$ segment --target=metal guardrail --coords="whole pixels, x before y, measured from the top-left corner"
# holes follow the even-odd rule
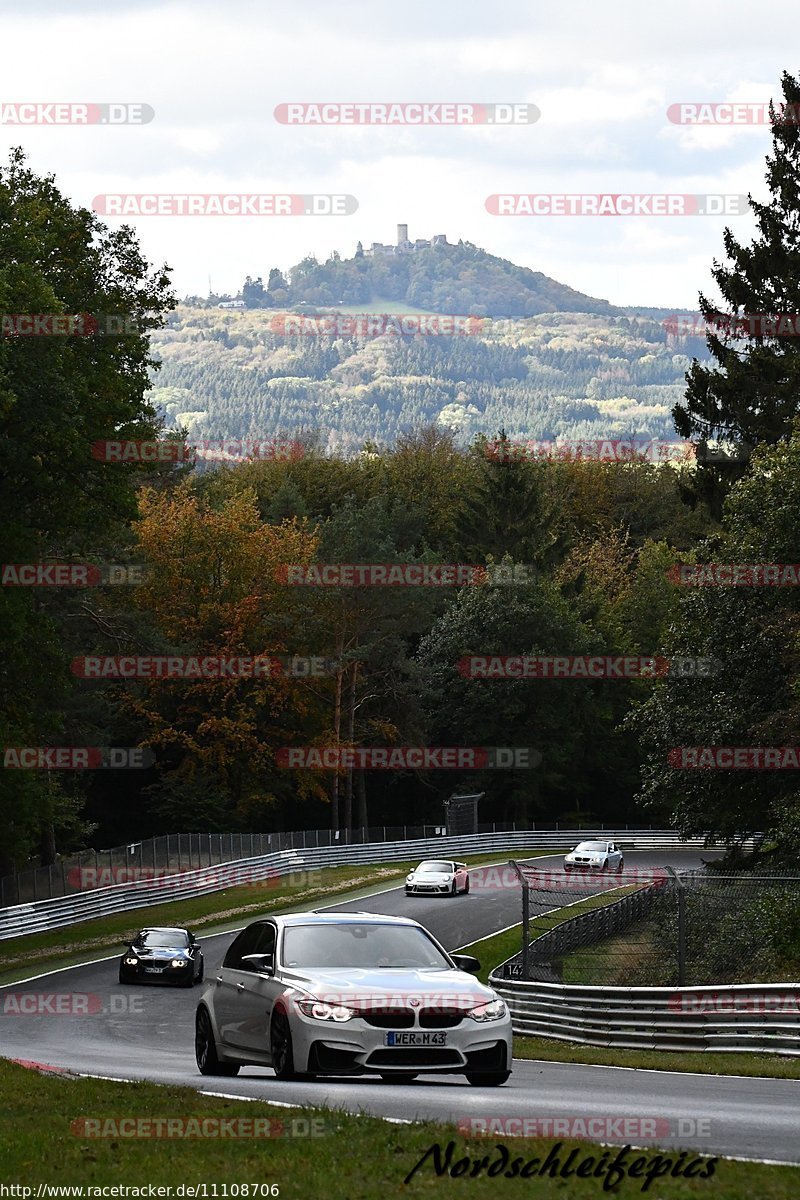
[[[677,988],[628,988],[563,984],[504,979],[498,969],[489,976],[489,983],[509,1004],[514,1033],[608,1047],[662,1050],[689,1050],[744,1051],[800,1056],[800,984],[749,984]]]
[[[448,831],[446,824],[377,826],[338,831],[326,829],[257,833],[172,833],[132,842],[101,850],[89,849],[65,856],[49,866],[28,867],[0,878],[0,909],[74,894],[82,889],[82,877],[94,874],[98,886],[105,886],[151,875],[174,874],[257,857],[280,851],[347,845],[403,841],[461,834],[516,832],[516,823],[492,822],[479,824],[474,828]],[[556,824],[533,826],[543,832],[553,831],[578,838],[582,830]],[[605,829],[602,822],[599,826],[601,837]]]
[[[344,865],[371,864],[418,860],[434,853],[437,857],[528,850],[559,850],[571,843],[572,831],[517,830],[510,832],[427,838],[402,841],[335,845],[282,851],[149,880],[142,879],[0,910],[0,940],[65,927],[75,923],[155,904],[193,898],[248,883],[263,883],[297,871]],[[673,830],[580,830],[580,838],[611,836],[628,850],[701,849],[706,845],[703,836],[680,841]]]

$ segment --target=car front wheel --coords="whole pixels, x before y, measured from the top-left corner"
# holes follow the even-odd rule
[[[218,1056],[210,1017],[207,1010],[203,1007],[197,1011],[196,1022],[195,1049],[197,1066],[201,1074],[216,1076],[237,1076],[240,1064],[221,1062]]]
[[[509,1071],[503,1071],[492,1073],[469,1073],[465,1076],[469,1084],[475,1086],[487,1086],[492,1087],[504,1085],[512,1073]]]
[[[270,1034],[270,1050],[273,1069],[277,1078],[286,1081],[298,1078],[294,1068],[293,1049],[291,1031],[288,1019],[285,1013],[279,1011],[273,1016]]]

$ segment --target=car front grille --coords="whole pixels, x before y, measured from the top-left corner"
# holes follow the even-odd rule
[[[419,1024],[422,1029],[444,1029],[457,1027],[461,1022],[464,1016],[464,1012],[457,1009],[422,1009],[419,1013]]]
[[[365,1012],[361,1014],[363,1020],[372,1027],[382,1029],[407,1029],[414,1026],[414,1014],[409,1010],[397,1010],[393,1012]]]
[[[413,1028],[416,1020],[421,1029],[445,1029],[458,1027],[464,1017],[464,1011],[454,1008],[444,1009],[436,1007],[414,1011],[410,1009],[397,1009],[388,1012],[381,1010],[360,1012],[360,1017],[371,1027],[380,1029],[401,1030]]]
[[[376,1067],[383,1066],[405,1067],[424,1066],[461,1066],[464,1057],[456,1050],[431,1047],[419,1047],[417,1048],[389,1049],[376,1050],[368,1058],[367,1065]]]

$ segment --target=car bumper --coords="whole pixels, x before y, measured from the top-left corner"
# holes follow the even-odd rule
[[[179,968],[174,968],[170,966],[151,968],[147,968],[141,965],[136,967],[124,966],[120,968],[121,978],[127,982],[172,984],[185,983],[187,979],[194,977],[194,965],[190,963],[187,967]]]
[[[337,1025],[295,1015],[291,1022],[294,1059],[297,1069],[317,1074],[414,1073],[433,1073],[498,1072],[512,1068],[512,1032],[510,1017],[481,1024],[465,1018],[457,1027],[441,1030],[391,1030],[374,1027],[359,1019]],[[407,1045],[403,1034],[432,1035],[428,1045]]]
[[[430,885],[415,883],[407,883],[405,886],[406,894],[412,894],[443,895],[450,894],[452,890],[452,882],[442,884]]]

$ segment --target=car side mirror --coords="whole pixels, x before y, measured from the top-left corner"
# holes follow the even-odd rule
[[[457,968],[468,973],[477,974],[481,969],[481,965],[478,959],[470,955],[452,954],[451,957]]]
[[[260,974],[269,975],[274,975],[274,956],[269,954],[250,954],[242,957],[241,962],[250,964],[253,970]]]

